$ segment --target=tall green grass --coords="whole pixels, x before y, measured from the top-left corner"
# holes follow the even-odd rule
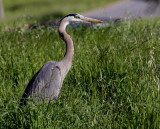
[[[25,107],[19,108],[19,101],[27,84],[36,71],[46,62],[50,60],[59,60],[63,57],[65,49],[65,45],[59,37],[57,31],[57,27],[40,28],[33,30],[28,30],[24,32],[21,30],[17,30],[10,32],[6,32],[0,31],[0,104],[0,128],[30,128],[36,129],[68,128],[107,128],[111,129],[115,128],[144,129],[156,129],[160,128],[160,59],[160,40],[159,36],[160,24],[159,20],[153,21],[149,20],[144,22],[137,20],[132,22],[126,22],[118,24],[112,24],[107,27],[81,27],[77,28],[71,27],[67,28],[68,33],[73,37],[75,48],[75,56],[73,66],[69,73],[64,81],[60,94],[57,100],[52,102],[48,108],[46,104],[40,104],[38,105],[31,103]]]

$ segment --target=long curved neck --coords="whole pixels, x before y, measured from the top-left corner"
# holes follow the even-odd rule
[[[61,22],[58,30],[60,35],[64,41],[66,45],[66,52],[62,60],[61,60],[64,64],[68,65],[67,64],[71,66],[74,54],[74,47],[73,42],[70,35],[67,33],[65,29],[66,29],[66,27],[69,23],[68,22],[64,20],[65,21],[62,20]]]

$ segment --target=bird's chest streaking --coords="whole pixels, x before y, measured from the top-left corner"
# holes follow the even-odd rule
[[[62,78],[63,81],[69,71],[72,65],[72,59],[69,61],[65,62],[65,60],[64,60],[60,62],[60,66]]]

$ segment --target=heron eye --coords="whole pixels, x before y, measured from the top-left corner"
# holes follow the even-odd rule
[[[76,15],[75,14],[74,18],[80,19],[80,17]]]

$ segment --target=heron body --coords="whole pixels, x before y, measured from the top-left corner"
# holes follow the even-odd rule
[[[50,61],[45,64],[33,77],[28,84],[21,99],[20,104],[21,105],[26,105],[27,99],[28,97],[32,98],[36,100],[45,99],[46,101],[50,101],[51,100],[56,99],[59,94],[60,90],[62,86],[63,81],[66,76],[68,72],[71,67],[73,59],[74,53],[74,47],[72,39],[70,35],[65,30],[70,21],[89,22],[102,22],[102,21],[95,19],[85,17],[79,14],[69,14],[60,20],[59,29],[58,27],[59,34],[64,41],[66,45],[66,52],[64,56],[61,61]]]

